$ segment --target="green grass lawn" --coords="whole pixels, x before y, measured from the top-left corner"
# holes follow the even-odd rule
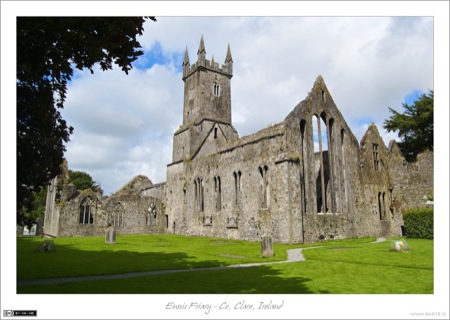
[[[35,249],[46,239],[21,237],[17,238],[17,279],[33,279],[112,274],[146,271],[198,268],[257,262],[281,261],[287,259],[286,249],[295,247],[293,246],[274,244],[275,255],[271,258],[262,259],[260,243],[236,240],[214,239],[203,237],[191,237],[166,234],[168,235],[122,235],[117,237],[116,244],[112,245],[105,244],[104,237],[65,237],[53,239],[56,248],[56,252],[39,252]]]
[[[303,250],[306,261],[282,264],[274,264],[252,267],[156,275],[122,279],[88,281],[46,285],[21,285],[17,287],[17,293],[285,293],[380,293],[433,293],[433,240],[407,239],[413,249],[412,253],[389,252],[389,242],[371,243],[374,238],[336,240],[306,245],[274,245],[275,257],[268,259],[261,258],[259,242],[253,242],[172,235],[125,235],[118,237],[116,245],[105,245],[103,237],[55,238],[56,252],[44,253],[34,251],[43,238],[17,238],[17,279],[29,279],[111,274],[155,270],[167,270],[208,267],[257,262],[281,261],[287,259],[286,249],[325,246]]]

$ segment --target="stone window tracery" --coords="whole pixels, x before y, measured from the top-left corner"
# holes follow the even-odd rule
[[[157,209],[155,204],[153,203],[151,203],[151,204],[147,210],[147,216],[146,223],[147,225],[151,225],[153,226],[157,224]]]
[[[91,196],[86,196],[82,201],[79,208],[80,212],[79,221],[80,224],[93,224],[94,218],[95,209],[95,205],[93,200]]]
[[[113,209],[109,216],[108,223],[108,225],[112,226],[119,227],[123,226],[124,216],[124,214],[125,210],[123,206],[120,202],[116,202],[114,205]]]

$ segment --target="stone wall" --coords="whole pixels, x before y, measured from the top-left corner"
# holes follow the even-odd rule
[[[280,154],[284,153],[286,146],[285,125],[280,125],[265,129],[255,134],[230,143],[216,154],[205,156],[199,156],[194,160],[177,163],[168,166],[167,210],[171,223],[175,222],[175,232],[190,235],[211,236],[258,240],[262,233],[268,232],[273,234],[276,241],[290,241],[290,232],[285,230],[293,211],[289,209],[290,200],[287,191],[287,183],[289,167],[287,162],[278,162]],[[220,207],[217,203],[220,196]],[[298,179],[296,174],[293,179]]]
[[[58,207],[59,213],[58,236],[90,236],[103,235],[109,225],[114,226],[117,234],[137,234],[164,233],[166,229],[166,221],[164,213],[164,208],[160,199],[147,196],[143,197],[137,194],[133,195],[122,195],[105,199],[100,199],[90,190],[86,190],[71,201],[64,204]],[[89,196],[93,201],[94,206],[91,212],[93,217],[92,222],[87,221],[80,222],[80,207],[82,207],[82,202]]]
[[[393,151],[389,155],[389,159],[391,163],[389,168],[392,184],[392,191],[394,212],[402,212],[408,209],[424,207],[427,206],[427,200],[433,196],[434,186],[434,156],[432,152],[427,151],[418,155],[416,161],[412,163],[407,163],[400,153],[395,151],[396,147],[392,147]]]

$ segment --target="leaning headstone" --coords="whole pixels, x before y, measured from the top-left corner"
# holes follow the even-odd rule
[[[116,232],[113,226],[109,226],[106,231],[105,236],[105,243],[108,244],[115,244],[116,238]]]
[[[412,252],[412,248],[410,247],[406,241],[407,240],[401,239],[403,240],[392,240],[390,244],[390,251],[405,252]]]
[[[51,252],[56,251],[55,245],[53,241],[51,240],[47,240],[43,242],[38,246],[37,251],[42,252]]]
[[[264,234],[261,239],[261,243],[262,257],[264,258],[268,258],[273,257],[273,245],[272,236],[269,234]]]

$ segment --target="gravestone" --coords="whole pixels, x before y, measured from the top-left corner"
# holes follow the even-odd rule
[[[42,252],[52,252],[56,250],[54,242],[51,240],[47,240],[43,242],[38,246],[37,251]]]
[[[109,226],[106,231],[105,236],[105,243],[108,244],[115,244],[116,238],[116,232],[113,226]]]
[[[261,239],[261,243],[262,257],[264,258],[268,258],[273,257],[273,240],[271,235],[269,234],[264,234]]]

